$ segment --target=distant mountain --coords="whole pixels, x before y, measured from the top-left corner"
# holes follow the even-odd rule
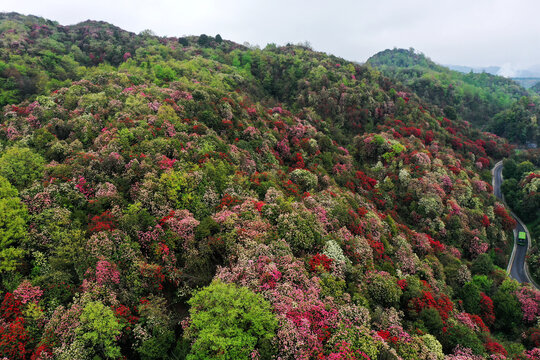
[[[536,142],[539,135],[537,125],[529,120],[536,115],[536,107],[529,107],[531,99],[520,101],[523,97],[527,97],[531,94],[516,82],[508,78],[484,72],[480,73],[472,72],[465,73],[437,64],[423,54],[411,50],[399,49],[381,51],[367,60],[367,64],[374,66],[384,74],[395,81],[399,81],[418,95],[427,103],[437,105],[443,115],[450,119],[462,118],[486,130],[494,131],[497,135],[508,137],[513,142],[521,143]],[[494,66],[485,69],[494,70]],[[518,105],[512,106],[519,101]]]
[[[540,77],[516,77],[511,79],[516,82],[526,89],[530,89],[536,85],[540,82]]]
[[[540,78],[539,81],[534,85],[529,89],[535,92],[535,93],[540,94]]]
[[[444,65],[447,67],[452,70],[457,71],[464,73],[470,73],[468,72],[479,73],[484,73],[482,72],[488,73],[494,75],[499,75],[498,72],[502,69],[498,66],[478,67],[474,67],[458,65]]]

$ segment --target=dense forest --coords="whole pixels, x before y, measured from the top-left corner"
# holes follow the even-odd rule
[[[512,154],[513,148],[508,141],[465,120],[473,105],[438,102],[400,77],[299,45],[246,47],[216,36],[158,37],[148,30],[136,35],[102,22],[89,21],[68,27],[34,16],[0,13],[0,228],[0,358],[13,359],[443,359],[540,359],[540,291],[510,279],[505,270],[513,244],[514,219],[492,193],[490,169],[495,162]],[[489,116],[512,110],[525,94],[520,88],[498,79],[497,85],[504,95],[469,102],[490,108]]]
[[[534,86],[529,92],[510,79],[486,73],[463,73],[451,70],[435,63],[424,55],[416,52],[412,49],[394,49],[380,52],[368,59],[367,63],[371,65],[396,82],[401,83],[413,91],[425,101],[438,107],[438,113],[452,120],[459,117],[483,129],[504,137],[513,143],[524,145],[529,143],[540,144],[540,133],[537,119],[540,114],[540,97],[534,91]]]

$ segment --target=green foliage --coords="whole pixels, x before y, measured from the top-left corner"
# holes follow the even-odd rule
[[[492,298],[494,304],[495,318],[496,316],[495,326],[497,329],[511,331],[516,334],[519,330],[522,322],[521,320],[523,316],[520,304],[514,293],[517,287],[511,280],[505,280],[499,288]]]
[[[171,325],[170,313],[167,310],[167,302],[162,298],[153,296],[138,308],[140,316],[139,324],[147,335],[140,345],[135,349],[143,360],[169,359],[168,351],[174,343],[175,339],[175,335]]]
[[[402,294],[402,290],[400,288],[397,284],[394,277],[388,275],[374,274],[369,280],[367,284],[367,288],[369,296],[372,300],[371,304],[375,306],[376,305],[381,305],[388,307],[397,306],[398,303]]]
[[[36,180],[41,178],[43,176],[44,160],[40,155],[35,153],[31,149],[23,147],[11,147],[4,151],[4,152],[0,158],[0,175],[4,177],[19,190],[29,186]]]
[[[117,359],[120,355],[120,348],[117,344],[117,338],[120,334],[122,326],[116,318],[112,310],[101,302],[97,301],[91,301],[86,304],[80,317],[80,324],[76,331],[77,334],[88,347],[92,348],[95,354],[99,354],[108,359]]]
[[[280,237],[284,239],[290,244],[292,249],[298,254],[311,249],[315,246],[321,246],[323,238],[321,234],[321,230],[312,213],[305,212],[302,214],[297,213],[280,215],[277,221],[277,230]]]
[[[191,322],[189,328],[184,336],[193,341],[191,352],[186,359],[249,359],[252,350],[270,350],[269,342],[274,337],[277,324],[275,317],[270,310],[270,305],[261,295],[255,294],[246,288],[214,281],[212,284],[196,293],[189,301]],[[269,354],[261,354],[266,358]]]
[[[467,312],[473,314],[479,314],[480,310],[480,302],[481,298],[480,293],[480,288],[473,282],[468,282],[460,289],[459,294],[460,297],[463,301],[463,305],[466,311]]]
[[[471,265],[471,270],[473,274],[488,275],[494,270],[494,266],[493,261],[490,255],[485,253],[484,254],[480,254],[473,262],[472,267]]]
[[[318,182],[317,176],[307,170],[303,169],[296,169],[291,172],[290,176],[291,180],[299,186],[302,192],[311,191],[317,186]]]
[[[428,102],[439,106],[443,111],[444,116],[451,120],[462,118],[472,123],[481,124],[488,124],[489,129],[498,135],[506,137],[515,142],[538,141],[539,137],[538,125],[536,120],[538,116],[538,97],[532,98],[527,97],[528,92],[510,79],[485,73],[470,73],[466,74],[451,70],[434,62],[421,53],[417,53],[414,49],[388,49],[375,54],[366,63],[375,67],[385,75],[406,86],[414,91],[416,95]]]
[[[445,334],[441,339],[441,342],[443,346],[445,353],[450,353],[457,345],[461,345],[462,347],[469,348],[473,351],[474,354],[479,355],[484,354],[484,347],[482,342],[474,332],[470,329],[461,324],[457,324],[448,328]]]
[[[422,324],[428,332],[437,336],[441,336],[444,325],[439,313],[435,308],[430,307],[424,309],[420,312],[418,317]]]
[[[26,229],[26,221],[28,216],[26,208],[19,198],[17,190],[10,184],[6,178],[0,176],[0,272],[13,271],[19,263],[23,254],[23,249],[16,247],[27,238]]]

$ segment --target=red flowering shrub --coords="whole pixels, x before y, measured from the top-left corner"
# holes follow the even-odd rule
[[[425,144],[428,145],[432,142],[434,138],[434,134],[432,130],[427,130],[425,134],[424,139]]]
[[[490,297],[485,294],[486,293],[481,292],[480,295],[481,295],[480,306],[480,315],[485,324],[489,325],[487,326],[491,326],[495,323],[495,318],[493,302]]]
[[[479,157],[477,161],[481,163],[482,164],[482,168],[484,169],[488,168],[490,164],[490,160],[486,158],[482,157],[480,159]]]
[[[435,253],[440,253],[444,251],[445,251],[446,248],[444,244],[437,240],[435,240],[430,236],[426,234],[427,237],[430,245],[432,249]]]
[[[220,210],[226,207],[230,207],[229,208],[242,202],[238,199],[226,193],[221,200],[221,201],[217,208]]]
[[[451,300],[445,294],[441,294],[436,299],[431,292],[427,291],[423,291],[422,297],[411,299],[410,306],[419,314],[423,309],[428,308],[435,308],[439,313],[443,321],[446,321],[453,309],[453,304]]]
[[[111,231],[116,228],[115,224],[115,220],[112,214],[108,210],[99,215],[97,215],[92,218],[89,227],[89,232],[94,233],[102,231]]]
[[[24,319],[21,317],[17,317],[14,321],[0,325],[0,356],[2,356],[12,360],[21,359],[21,360],[25,359],[28,351],[26,347],[30,339],[28,333],[24,327]]]
[[[397,281],[397,283],[402,290],[406,290],[405,289],[407,286],[407,280],[405,279],[401,279]]]
[[[10,322],[21,316],[22,316],[21,308],[23,303],[18,299],[11,293],[5,293],[4,299],[0,307],[0,317],[5,321]]]
[[[492,354],[500,354],[505,356],[509,355],[508,354],[505,348],[500,344],[496,342],[491,339],[489,339],[484,345],[487,352],[488,352]]]
[[[498,204],[496,204],[494,210],[495,214],[500,218],[502,226],[503,226],[504,230],[508,231],[516,227],[517,223],[516,222],[508,213],[506,209],[502,205]]]
[[[111,307],[114,312],[116,317],[120,319],[126,325],[124,328],[125,331],[130,331],[133,325],[134,325],[138,322],[139,318],[138,316],[134,315],[135,310],[136,312],[136,307],[133,308],[133,312],[128,306],[122,305],[121,305],[117,307]]]
[[[357,171],[355,174],[355,178],[359,180],[360,182],[360,187],[364,189],[365,190],[373,190],[373,189],[377,184],[377,180],[370,177],[365,174],[365,173],[361,171]]]
[[[310,259],[309,263],[311,271],[316,272],[320,272],[329,271],[332,261],[332,259],[328,258],[326,255],[322,254],[316,254]]]

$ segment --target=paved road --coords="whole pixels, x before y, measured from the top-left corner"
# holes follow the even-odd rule
[[[519,231],[527,232],[529,238],[529,234],[522,221],[512,213],[512,215],[518,224],[514,232],[514,248],[510,259],[511,263],[509,266],[510,269],[509,273],[510,277],[521,283],[526,282],[531,283],[531,282],[525,270],[525,258],[529,245],[529,241],[524,245],[517,245],[517,235]],[[493,190],[496,197],[502,200],[502,194],[501,185],[503,180],[502,177],[502,162],[498,162],[493,169],[494,175]]]

